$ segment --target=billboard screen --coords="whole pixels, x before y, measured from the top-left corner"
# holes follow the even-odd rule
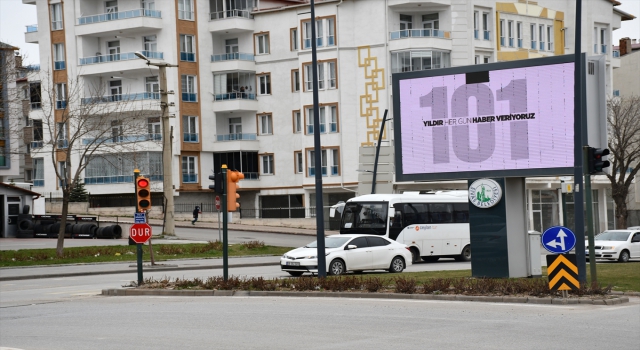
[[[574,70],[573,56],[556,57],[398,74],[393,75],[394,112],[396,157],[396,177],[398,181],[440,179],[459,179],[489,176],[534,176],[568,174],[573,173],[574,159]]]

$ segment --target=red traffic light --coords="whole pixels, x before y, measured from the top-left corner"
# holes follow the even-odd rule
[[[146,179],[139,179],[138,182],[138,186],[141,187],[145,187],[149,186],[149,181]]]

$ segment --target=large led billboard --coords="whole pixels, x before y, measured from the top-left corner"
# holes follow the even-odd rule
[[[574,165],[574,64],[573,55],[472,66],[393,74],[394,117],[396,156],[396,179],[400,181],[462,179],[490,176],[531,176],[572,174]]]

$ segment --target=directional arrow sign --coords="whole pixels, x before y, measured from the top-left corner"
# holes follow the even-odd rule
[[[556,226],[549,228],[542,234],[541,238],[543,247],[547,250],[552,253],[560,254],[565,253],[573,249],[576,243],[576,239],[575,235],[572,231],[565,227],[561,226]]]

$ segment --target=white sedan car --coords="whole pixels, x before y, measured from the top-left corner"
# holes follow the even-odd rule
[[[402,272],[411,262],[411,253],[407,246],[384,237],[372,235],[352,234],[345,234],[325,237],[326,266],[328,275],[341,275],[348,271],[385,270],[394,273]],[[318,270],[317,247],[317,240],[305,246],[292,250],[284,254],[280,260],[281,269],[293,276],[300,276],[306,272],[317,274]]]
[[[595,237],[594,247],[596,259],[618,260],[620,262],[627,262],[631,258],[640,258],[640,230],[610,230],[602,232]],[[586,251],[585,251],[587,259],[589,258],[588,241],[585,242]]]

